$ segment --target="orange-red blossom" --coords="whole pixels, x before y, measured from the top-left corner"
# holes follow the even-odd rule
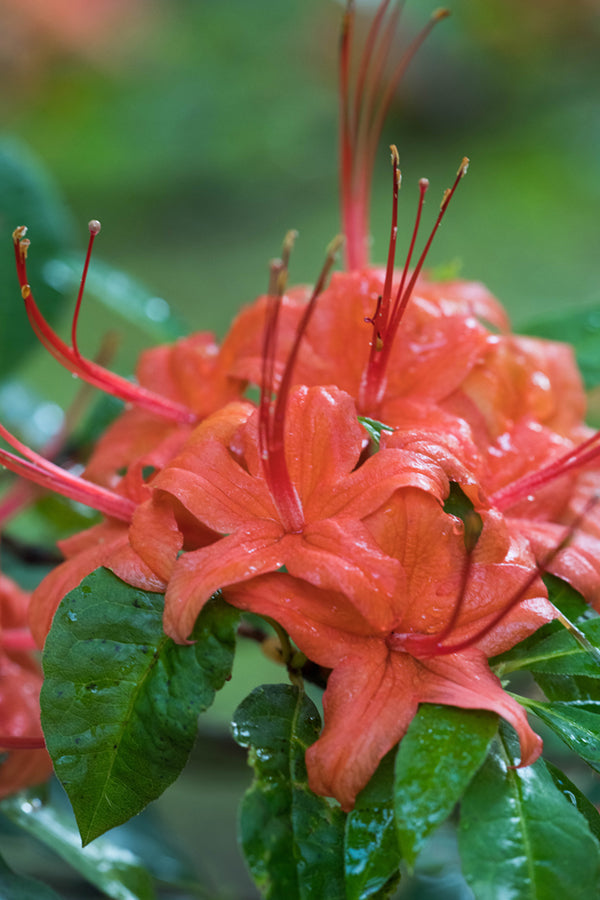
[[[200,425],[181,453],[153,481],[153,499],[137,510],[131,531],[132,544],[148,565],[168,582],[164,629],[177,640],[186,640],[203,604],[218,587],[235,606],[271,617],[287,630],[307,657],[332,670],[325,696],[325,730],[307,755],[310,784],[316,792],[336,797],[347,810],[386,752],[401,738],[421,701],[497,711],[515,727],[521,741],[521,764],[531,763],[541,751],[541,741],[528,724],[523,708],[506,694],[488,666],[487,658],[515,644],[554,616],[526,539],[512,537],[500,512],[481,508],[483,529],[474,549],[466,550],[462,522],[442,509],[449,490],[449,476],[463,479],[470,492],[477,492],[472,478],[456,454],[460,442],[440,439],[435,453],[387,447],[365,458],[366,435],[358,424],[353,400],[336,388],[302,387],[291,393],[286,416],[285,455],[289,475],[303,514],[302,527],[292,528],[278,511],[277,501],[264,476],[258,451],[256,411],[234,403]],[[214,543],[176,558],[186,538],[186,525],[176,525],[184,510],[187,517],[221,535]]]

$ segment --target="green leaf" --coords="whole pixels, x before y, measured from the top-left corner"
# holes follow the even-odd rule
[[[250,748],[249,760],[254,772],[254,780],[241,805],[240,837],[248,865],[263,896],[272,900],[284,897],[288,900],[345,900],[343,873],[343,846],[344,814],[333,803],[312,793],[308,787],[304,757],[306,750],[319,736],[321,724],[317,708],[298,688],[286,685],[264,685],[255,689],[237,708],[232,726],[235,739],[241,746]]]
[[[459,709],[447,706],[422,704],[401,743],[396,760],[394,793],[397,831],[402,854],[411,869],[427,836],[448,817],[485,758],[489,744],[497,728],[498,717],[491,712]]]
[[[444,503],[444,512],[454,516],[462,521],[464,525],[464,539],[465,547],[468,553],[473,551],[483,529],[483,522],[481,517],[475,510],[473,504],[463,491],[459,484],[450,481],[450,489],[449,494]]]
[[[589,617],[592,612],[591,608],[579,592],[569,584],[558,577],[546,572],[543,576],[543,581],[548,591],[549,600],[556,607],[571,621],[576,622],[583,620]]]
[[[585,818],[592,833],[596,839],[600,841],[600,814],[597,809],[583,793],[578,789],[560,769],[545,759],[545,764],[555,784],[567,799]]]
[[[502,676],[516,670],[525,669],[535,673],[545,673],[559,675],[577,675],[600,678],[600,667],[592,654],[579,644],[570,632],[562,626],[555,626],[550,631],[542,629],[504,654],[495,658],[492,664],[499,665]],[[585,636],[592,646],[600,648],[600,618],[595,618],[579,624],[578,628]]]
[[[0,265],[0,282],[3,287],[0,297],[0,320],[4,323],[0,333],[0,375],[4,375],[17,364],[21,362],[26,351],[37,344],[37,339],[27,320],[16,275],[12,232],[19,224],[28,226],[28,236],[32,242],[28,263],[28,277],[37,301],[50,320],[55,320],[66,297],[64,290],[56,290],[48,280],[48,271],[54,258],[71,246],[73,238],[73,225],[64,203],[46,174],[24,145],[4,138],[0,143]]]
[[[579,368],[583,376],[586,389],[590,389],[600,384],[600,358],[598,352],[598,340],[600,333],[600,309],[593,307],[576,309],[569,307],[568,312],[530,322],[523,332],[547,339],[570,343],[574,350]]]
[[[22,876],[15,873],[9,868],[4,859],[0,855],[0,895],[3,900],[61,900],[60,896],[36,879]]]
[[[467,789],[462,802],[459,832],[459,848],[465,877],[477,900],[497,900],[502,897],[518,900],[549,900],[560,897],[576,900],[586,900],[600,895],[600,847],[590,831],[585,819],[556,786],[542,760],[522,769],[512,768],[519,753],[517,742],[503,722],[500,728],[500,739]]]
[[[43,660],[45,679],[41,695],[42,724],[49,752],[74,809],[84,845],[102,833],[134,816],[173,782],[185,764],[195,738],[198,714],[208,707],[231,672],[238,612],[215,598],[203,610],[194,629],[195,644],[181,647],[165,636],[162,629],[163,596],[128,587],[107,570],[98,569],[61,601],[45,646]]]
[[[521,697],[519,701],[549,726],[563,741],[567,745],[595,770],[600,772],[600,701],[580,701],[544,703]]]
[[[536,672],[533,677],[549,701],[583,701],[596,700],[600,686],[597,678],[573,675],[557,675]]]
[[[42,803],[30,790],[7,798],[0,803],[0,812],[60,856],[66,862],[76,870],[88,881],[114,900],[155,900],[156,896],[151,877],[135,854],[108,837],[99,837],[92,845],[82,848],[76,824],[69,810],[62,810],[53,805]],[[45,895],[33,893],[30,900],[45,900]],[[20,895],[15,895],[15,900],[21,900]]]
[[[394,428],[374,419],[364,416],[358,415],[358,422],[364,427],[368,434],[376,449],[379,449],[382,433],[393,433]]]
[[[546,661],[561,655],[565,644],[571,653],[577,645],[574,638],[557,619],[543,626],[527,638],[509,650],[490,661],[501,677],[513,671],[529,668],[535,664],[537,672],[545,671],[544,665]],[[553,604],[570,622],[575,623],[585,633],[588,621],[595,615],[590,607],[578,592],[567,583],[549,573],[545,573],[543,580],[548,592],[549,599]],[[552,642],[545,643],[552,635],[558,635],[556,649]],[[594,639],[593,625],[588,637],[593,643]]]
[[[368,785],[358,795],[355,807],[346,817],[345,838],[344,844],[346,891],[347,900],[367,900],[367,898],[387,896],[398,882],[401,857],[395,825],[393,803],[393,786],[394,764],[397,748],[393,748],[383,759]]]

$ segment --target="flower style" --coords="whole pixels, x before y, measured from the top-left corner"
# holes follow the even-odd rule
[[[420,703],[427,702],[495,711],[516,728],[521,744],[521,765],[531,764],[541,752],[541,740],[529,727],[523,708],[503,690],[486,659],[509,648],[555,616],[539,578],[525,540],[512,538],[501,516],[493,511],[481,512],[483,530],[469,559],[460,520],[442,511],[436,498],[424,491],[408,488],[397,491],[388,502],[365,522],[380,546],[398,561],[402,569],[393,598],[377,606],[355,600],[351,603],[342,591],[329,592],[285,574],[263,576],[225,591],[226,599],[238,607],[275,618],[310,659],[332,670],[324,696],[324,731],[307,752],[309,783],[314,792],[335,797],[346,811],[352,808],[357,793],[365,786],[383,756],[402,738]]]

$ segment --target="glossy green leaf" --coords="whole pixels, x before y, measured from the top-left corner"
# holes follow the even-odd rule
[[[521,703],[536,715],[550,727],[564,742],[568,746],[593,768],[600,773],[600,701],[579,701],[543,703],[525,698],[520,698]]]
[[[28,260],[28,277],[39,305],[50,320],[55,319],[66,296],[65,290],[56,290],[47,276],[54,258],[73,244],[73,225],[65,205],[44,171],[25,146],[15,141],[5,139],[0,142],[0,265],[0,319],[3,324],[0,334],[0,376],[22,361],[24,353],[38,343],[25,314],[16,275],[12,231],[19,225],[28,225],[28,236],[32,242]]]
[[[61,900],[58,894],[38,880],[17,874],[9,868],[4,859],[0,855],[0,897],[4,900]]]
[[[367,898],[388,896],[398,882],[401,857],[394,819],[393,794],[394,764],[397,748],[394,748],[382,761],[369,783],[358,796],[355,807],[346,817],[344,848],[346,891],[347,900],[367,900]]]
[[[39,840],[75,869],[88,881],[114,900],[155,900],[156,896],[151,877],[137,856],[109,837],[101,837],[83,849],[75,821],[70,811],[60,809],[54,805],[44,803],[30,791],[8,797],[0,803],[0,812],[20,827]],[[30,900],[45,900],[45,895],[33,893]],[[20,895],[15,895],[14,900],[21,900]],[[4,893],[0,892],[0,896],[5,899]]]
[[[272,900],[322,900],[345,900],[343,869],[344,813],[331,802],[312,793],[308,787],[304,757],[306,750],[319,736],[321,725],[317,708],[298,688],[282,684],[257,687],[237,708],[232,726],[235,739],[241,746],[250,748],[249,760],[254,772],[254,780],[242,803],[240,821],[240,838],[249,868],[263,896]]]
[[[402,854],[411,868],[427,836],[448,817],[469,783],[485,759],[489,744],[497,728],[498,717],[494,714],[486,711],[458,709],[446,706],[422,704],[400,744],[396,761],[394,793],[397,831]]]
[[[73,806],[84,844],[136,814],[173,782],[185,764],[196,736],[197,716],[213,702],[214,695],[231,673],[238,613],[218,598],[207,604],[194,627],[195,644],[181,647],[165,636],[162,629],[163,596],[130,588],[105,569],[98,569],[61,601],[45,646],[43,660],[45,679],[41,695],[42,722],[48,750]]]
[[[548,591],[548,595],[550,600],[556,608],[560,610],[568,619],[574,622],[578,622],[586,619],[593,613],[590,606],[585,600],[579,592],[568,583],[558,577],[546,572],[543,576],[543,581]]]
[[[364,416],[358,416],[358,420],[367,432],[375,448],[379,449],[382,433],[392,433],[394,428],[374,419]]]
[[[459,845],[464,875],[477,900],[497,900],[504,897],[514,900],[549,900],[562,897],[572,900],[589,900],[600,895],[600,846],[591,833],[585,819],[556,786],[542,760],[522,769],[512,768],[519,755],[518,745],[510,729],[502,723],[499,740],[465,792],[461,806]]]
[[[597,698],[600,685],[598,678],[573,675],[558,675],[536,672],[533,677],[549,701],[592,701]]]
[[[597,840],[600,841],[600,814],[595,806],[570,780],[562,771],[547,760],[545,760],[545,765],[551,776],[555,785],[572,804],[585,818],[592,833]]]
[[[583,647],[566,628],[560,626],[541,634],[537,633],[494,660],[494,664],[500,666],[500,671],[503,675],[516,670],[525,669],[535,673],[544,673],[560,675],[577,675],[600,678],[600,666],[594,656]],[[600,648],[600,617],[579,623],[578,628],[594,648]]]

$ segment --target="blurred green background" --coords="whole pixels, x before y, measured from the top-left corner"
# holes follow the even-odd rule
[[[91,295],[81,319],[80,344],[90,355],[97,350],[99,335],[110,328],[122,336],[115,367],[131,373],[138,352],[160,333],[167,310],[194,329],[211,329],[222,335],[236,310],[266,288],[269,259],[278,254],[283,234],[291,227],[300,231],[292,263],[292,281],[310,281],[318,272],[327,243],[338,230],[336,49],[342,4],[333,0],[145,0],[2,3],[0,9],[1,120],[15,160],[32,153],[58,192],[48,202],[50,221],[45,223],[64,258],[85,245],[89,218],[103,221],[94,258],[133,276],[148,287],[137,326]],[[439,25],[414,63],[398,92],[381,144],[375,175],[372,220],[374,262],[385,260],[390,201],[388,143],[398,144],[404,176],[400,215],[405,235],[412,227],[419,177],[428,176],[431,184],[425,222],[433,223],[442,194],[465,154],[472,164],[429,256],[432,267],[455,266],[463,277],[483,280],[508,308],[516,327],[578,307],[589,309],[599,325],[598,211],[600,200],[600,4],[593,0],[453,0],[452,17]],[[226,739],[226,720],[239,699],[261,680],[281,676],[253,647],[244,647],[235,679],[203,726],[206,736],[185,778],[160,805],[170,829],[209,874],[207,896],[255,897],[236,854],[234,832],[235,807],[247,778],[243,757]],[[0,208],[2,341],[6,347],[28,331],[10,259],[10,232],[29,215],[32,267],[36,251],[35,215],[7,191]],[[40,350],[26,352],[23,345],[14,379],[61,406],[73,395],[74,381]],[[410,0],[404,12],[398,47],[426,21],[436,3]],[[56,282],[41,268],[33,290],[45,311],[57,302]],[[114,297],[127,292],[114,272],[99,280]],[[358,13],[368,15],[377,4],[357,1]],[[67,335],[69,314],[62,306],[62,327]],[[24,408],[17,392],[15,419]]]

